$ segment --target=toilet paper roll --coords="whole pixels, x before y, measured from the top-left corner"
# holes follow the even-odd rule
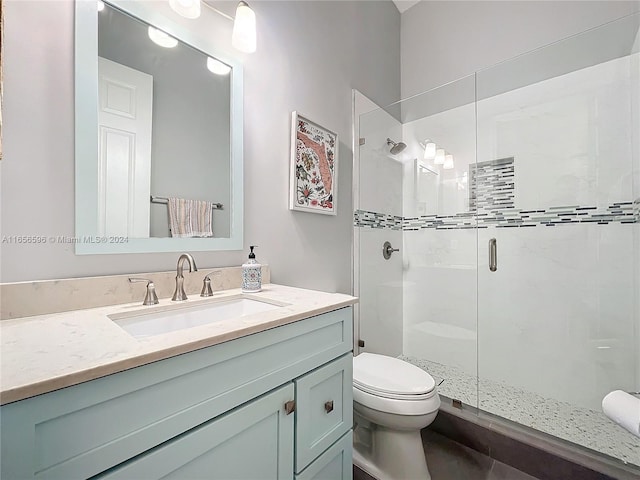
[[[602,402],[602,409],[605,415],[613,421],[633,434],[640,437],[640,399],[621,390],[616,390],[606,395]]]

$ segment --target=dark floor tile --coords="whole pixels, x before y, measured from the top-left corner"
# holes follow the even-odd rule
[[[487,480],[537,480],[536,478],[501,462],[495,461],[493,467],[488,475]]]
[[[613,480],[611,477],[582,466],[550,453],[499,434],[494,432],[491,441],[491,456],[500,462],[510,465],[542,480]]]
[[[354,465],[353,466],[353,480],[376,480],[375,478],[370,475],[366,472],[362,470],[358,467]]]
[[[453,439],[473,449],[486,455],[490,455],[490,441],[487,429],[455,416],[441,410],[436,417],[435,421],[427,428]]]
[[[425,453],[432,480],[453,480],[457,479],[474,480],[486,480],[493,465],[493,460],[485,455],[462,445],[434,432],[427,431],[423,435],[423,443],[425,447]]]

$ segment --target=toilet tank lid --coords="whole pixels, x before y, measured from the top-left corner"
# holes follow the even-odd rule
[[[369,389],[385,393],[403,394],[412,395],[430,393],[435,387],[435,381],[427,372],[416,366],[396,358],[383,355],[368,353],[363,353],[353,358],[353,379],[355,385],[360,385]]]

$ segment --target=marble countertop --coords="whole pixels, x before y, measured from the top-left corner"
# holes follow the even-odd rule
[[[147,308],[138,302],[0,321],[0,404],[5,404],[76,384],[255,333],[354,304],[357,299],[348,295],[314,291],[266,283],[262,292],[250,295],[284,305],[272,310],[167,333],[137,339],[130,335],[107,316],[161,307],[176,307],[176,302],[161,298],[159,305]],[[204,298],[193,296],[179,305],[194,305],[241,295],[240,288],[216,292],[213,297]]]

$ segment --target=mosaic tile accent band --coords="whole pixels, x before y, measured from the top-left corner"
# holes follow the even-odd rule
[[[401,216],[397,216],[361,210],[356,210],[354,213],[354,226],[380,229],[403,230],[403,219]]]
[[[354,226],[374,228],[389,228],[395,230],[412,231],[424,229],[465,229],[494,227],[501,228],[546,226],[552,227],[562,225],[582,223],[590,223],[604,225],[611,223],[633,224],[640,223],[640,198],[634,201],[614,203],[605,208],[599,208],[595,206],[564,206],[533,210],[513,209],[474,213],[469,212],[452,215],[428,215],[416,217],[401,217],[359,210],[354,213]]]
[[[469,211],[450,215],[427,215],[415,217],[404,217],[360,210],[354,211],[354,226],[373,228],[389,228],[395,230],[412,231],[424,229],[466,229],[494,227],[499,228],[552,226],[582,223],[591,223],[603,225],[611,223],[633,224],[640,223],[640,197],[632,201],[614,203],[606,207],[572,205],[551,207],[544,209],[515,209],[515,169],[514,156],[471,165],[469,174],[470,182]]]

